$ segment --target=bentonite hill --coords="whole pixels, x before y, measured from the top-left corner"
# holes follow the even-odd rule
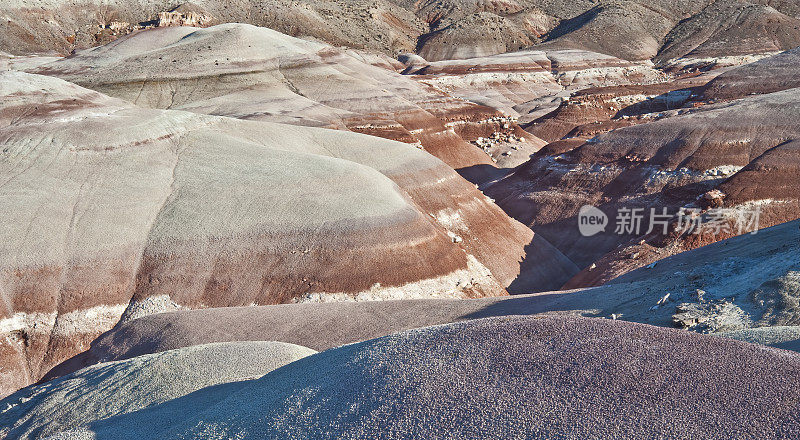
[[[6,0],[0,6],[0,440],[23,439],[782,439],[800,438],[800,6],[797,0],[196,0]]]

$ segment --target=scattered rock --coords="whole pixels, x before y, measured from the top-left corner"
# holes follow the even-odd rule
[[[719,208],[723,207],[726,194],[718,189],[714,189],[707,192],[701,195],[698,200],[699,200],[700,204],[703,209],[715,208]]]
[[[719,300],[702,303],[682,303],[677,306],[675,314],[673,316],[673,323],[677,327],[702,333],[715,333],[739,330],[750,326],[750,318],[743,310],[731,302],[724,300]]]

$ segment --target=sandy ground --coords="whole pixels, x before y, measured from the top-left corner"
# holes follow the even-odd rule
[[[414,330],[331,350],[294,362],[259,379],[199,392],[139,411],[89,424],[88,428],[98,439],[157,438],[236,439],[475,438],[579,439],[592,438],[785,438],[800,429],[800,389],[794,385],[800,377],[800,355],[732,340],[611,320],[548,317],[530,318],[509,317],[484,319]],[[93,438],[88,433],[72,438]]]
[[[253,379],[316,352],[308,348],[280,342],[236,342],[200,345],[138,357],[133,359],[96,365],[47,383],[26,388],[0,401],[0,438],[16,439],[23,438],[42,438],[57,432],[70,430],[104,418],[133,412],[196,392],[202,389],[219,389],[226,384]]]

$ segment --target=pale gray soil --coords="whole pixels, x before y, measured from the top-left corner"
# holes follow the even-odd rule
[[[92,423],[89,428],[100,439],[182,438],[295,439],[508,438],[512,439],[661,438],[788,438],[800,428],[799,354],[724,339],[618,321],[551,317],[547,318],[492,318],[415,330],[330,350],[295,362],[260,379],[214,389],[208,389],[136,412]]]
[[[0,401],[0,439],[42,438],[59,431],[72,430],[104,418],[133,412],[187,395],[201,389],[219,389],[222,384],[254,379],[294,361],[317,352],[304,347],[280,342],[235,342],[200,345],[141,356],[133,359],[96,365],[46,383],[25,388]]]
[[[719,336],[727,337],[732,339],[770,346],[787,350],[796,351],[800,351],[800,326],[775,326],[773,327],[762,327],[746,329],[730,332],[720,333]]]

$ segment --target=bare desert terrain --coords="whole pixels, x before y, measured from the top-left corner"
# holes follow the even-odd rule
[[[205,0],[181,3],[163,0],[5,0],[0,9],[0,439],[506,439],[800,438],[800,66],[800,2],[793,0]]]

